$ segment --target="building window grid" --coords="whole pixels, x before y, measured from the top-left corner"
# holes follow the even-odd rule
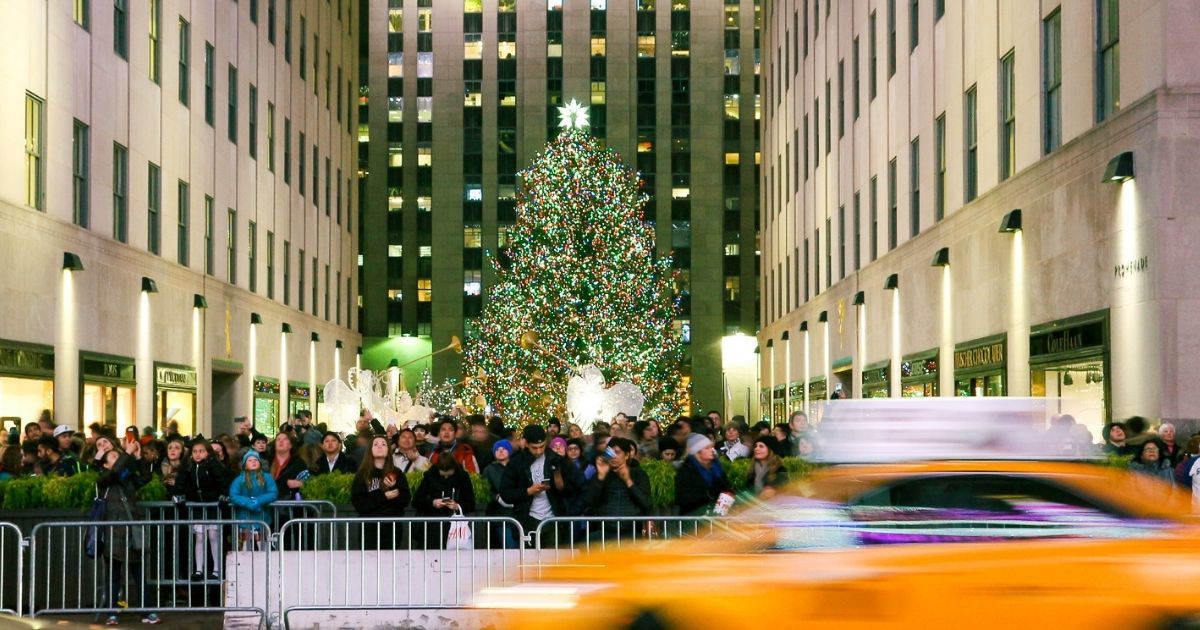
[[[113,148],[113,238],[123,243],[128,243],[128,152],[127,148],[115,142]]]
[[[178,79],[178,99],[185,107],[190,105],[190,23],[180,15],[178,23],[179,38]]]
[[[211,43],[205,42],[204,69],[205,76],[204,111],[205,121],[209,126],[214,126],[215,116],[215,49]]]
[[[1048,154],[1061,146],[1062,122],[1062,54],[1061,9],[1057,9],[1043,21],[1043,86],[1044,91],[1043,106],[1043,153]]]
[[[128,60],[128,0],[114,0],[113,5],[113,27],[114,33],[113,40],[114,52],[124,60]]]
[[[238,140],[237,123],[238,92],[237,81],[237,68],[232,64],[228,64],[228,113],[227,120],[228,138],[230,142],[236,145]]]
[[[910,237],[915,237],[921,230],[920,201],[920,140],[918,136],[912,140],[910,146]]]
[[[147,251],[159,256],[161,252],[161,169],[155,163],[148,163],[147,192]]]
[[[274,299],[275,293],[275,235],[272,231],[268,231],[266,237],[266,267],[267,299]]]
[[[215,202],[213,197],[209,195],[205,195],[204,201],[205,223],[204,241],[205,249],[205,273],[210,276],[215,275],[215,257],[214,252],[215,232]]]
[[[25,103],[25,156],[26,178],[26,205],[39,210],[44,210],[45,180],[45,100],[27,91]]]
[[[947,162],[946,157],[946,117],[944,112],[935,119],[936,180],[935,185],[935,221],[940,221],[945,217],[946,183]]]
[[[247,249],[248,257],[248,287],[251,292],[257,292],[257,223],[251,220],[248,224]]]
[[[177,262],[184,267],[190,266],[190,187],[186,181],[178,180],[177,185]]]
[[[873,175],[870,179],[869,198],[869,216],[870,224],[869,237],[870,261],[875,261],[878,257],[878,204],[877,177]]]
[[[973,85],[965,92],[964,101],[964,141],[965,153],[964,176],[964,194],[966,203],[972,201],[977,195],[977,161],[978,157],[977,132],[977,87]]]
[[[228,208],[227,213],[227,228],[226,232],[227,256],[227,281],[231,284],[237,285],[237,211],[233,208]]]
[[[874,10],[869,14],[868,23],[868,88],[869,100],[872,101],[876,98],[878,89],[877,72],[877,15]]]
[[[999,165],[999,180],[1003,182],[1015,173],[1016,150],[1015,93],[1015,68],[1014,57],[1015,51],[1011,51],[1000,59],[999,85],[1000,115],[1001,135],[999,141],[1000,146]]]
[[[1098,28],[1097,61],[1097,121],[1104,121],[1120,109],[1120,89],[1119,0],[1097,0],[1097,24]]]
[[[73,222],[80,227],[88,228],[90,224],[90,183],[89,179],[90,163],[90,131],[87,125],[76,119],[73,123],[72,152],[73,207]]]
[[[150,80],[157,84],[160,83],[161,71],[161,46],[160,42],[161,14],[162,7],[161,0],[149,0],[148,50],[148,75]]]

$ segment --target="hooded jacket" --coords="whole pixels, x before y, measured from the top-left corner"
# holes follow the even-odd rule
[[[242,471],[233,481],[229,489],[230,502],[233,503],[235,520],[265,520],[266,516],[265,508],[278,499],[278,491],[274,480],[267,470],[258,453],[251,449],[242,458]],[[257,459],[260,463],[259,475],[246,470],[246,462],[252,458]]]

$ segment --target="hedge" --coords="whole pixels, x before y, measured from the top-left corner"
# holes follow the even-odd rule
[[[78,509],[82,511],[89,509],[95,495],[96,483],[98,476],[96,472],[86,471],[69,477],[49,476],[19,477],[0,482],[0,507],[6,510],[36,509],[40,508],[55,509]],[[138,490],[137,497],[138,501],[162,501],[167,499],[166,487],[156,478]]]

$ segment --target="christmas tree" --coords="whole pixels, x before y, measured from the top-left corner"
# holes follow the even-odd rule
[[[654,259],[654,227],[644,222],[640,206],[644,200],[636,174],[578,126],[568,126],[523,173],[517,200],[517,222],[511,234],[510,266],[496,264],[497,277],[470,343],[465,344],[464,370],[468,375],[482,371],[487,377],[470,381],[471,395],[482,394],[497,413],[520,425],[542,421],[561,410],[568,380],[578,366],[593,364],[601,369],[608,384],[626,380],[638,386],[647,399],[642,415],[666,421],[678,413],[679,365],[683,354],[679,336],[673,325],[677,306],[673,293],[673,278],[669,258]]]
[[[422,374],[421,381],[418,388],[418,393],[415,399],[415,404],[430,408],[440,413],[448,413],[454,405],[457,382],[447,377],[441,386],[435,386],[430,372],[427,368]]]

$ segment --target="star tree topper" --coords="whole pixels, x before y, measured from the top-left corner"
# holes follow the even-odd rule
[[[566,106],[558,108],[560,115],[559,127],[566,129],[583,129],[590,126],[588,118],[589,113],[587,109],[578,103],[576,99],[572,99]]]

